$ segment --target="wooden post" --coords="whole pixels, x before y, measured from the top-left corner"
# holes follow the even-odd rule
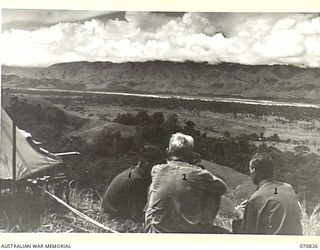
[[[1,201],[2,197],[2,184],[0,179],[0,207],[1,209],[2,199]]]
[[[12,194],[15,194],[16,190],[16,126],[14,120],[12,120]]]
[[[70,188],[68,179],[67,178],[66,187],[66,191],[65,196],[66,194],[66,203],[69,204],[70,204]]]
[[[12,121],[12,181],[11,192],[12,196],[10,200],[11,210],[11,214],[14,215],[12,220],[10,222],[10,227],[18,223],[19,223],[19,214],[17,214],[18,209],[17,211],[16,192],[16,128],[15,123],[13,118]]]

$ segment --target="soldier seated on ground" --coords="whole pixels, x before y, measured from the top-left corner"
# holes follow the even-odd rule
[[[301,211],[295,192],[290,184],[273,180],[273,174],[274,162],[271,156],[266,153],[259,153],[252,158],[249,164],[250,175],[255,185],[258,185],[257,189],[248,200],[242,203],[238,208],[239,215],[244,218],[241,220],[236,220],[233,224],[233,230],[235,233],[258,234],[298,235],[302,235],[302,228],[300,220]],[[241,209],[245,210],[243,216],[241,216]]]
[[[132,166],[121,173],[114,178],[108,187],[103,197],[102,207],[103,211],[109,213],[110,215],[119,219],[127,219],[135,221],[143,221],[144,215],[143,211],[147,198],[147,190],[151,182],[151,178],[150,173],[153,166],[163,161],[163,154],[158,147],[151,145],[146,145],[140,150],[139,162],[136,166]]]
[[[221,180],[202,167],[195,165],[199,163],[199,157],[195,157],[193,150],[194,142],[192,137],[181,133],[176,133],[171,136],[167,150],[168,156],[168,163],[154,166],[151,173],[152,181],[149,189],[145,220],[146,232],[157,233],[161,233],[165,232],[170,233],[210,233],[214,232],[213,221],[219,207],[214,201],[220,201],[221,194],[222,196],[227,190],[225,183]]]

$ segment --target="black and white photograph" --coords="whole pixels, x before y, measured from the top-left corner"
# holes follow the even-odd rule
[[[155,233],[320,236],[320,13],[310,12],[196,12],[160,11],[121,11],[53,9],[21,9],[3,8],[2,13],[1,52],[1,135],[0,168],[0,233]]]

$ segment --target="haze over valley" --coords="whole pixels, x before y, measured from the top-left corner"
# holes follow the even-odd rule
[[[309,102],[318,102],[320,98],[320,68],[302,68],[284,65],[245,65],[226,63],[214,65],[206,63],[158,61],[113,63],[109,62],[76,62],[55,64],[46,68],[11,67],[3,66],[2,71],[2,86],[14,88],[36,88],[82,90],[98,90],[103,91],[149,93],[155,94],[165,93],[180,94],[196,96],[230,96],[248,98],[283,100],[301,100]]]

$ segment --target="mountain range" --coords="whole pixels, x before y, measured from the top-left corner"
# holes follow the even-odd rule
[[[225,63],[212,65],[207,63],[158,61],[115,63],[109,62],[90,62],[83,61],[79,62],[60,63],[44,68],[30,68],[2,66],[2,87],[31,88],[45,88],[79,90],[94,90],[124,92],[155,93],[162,93],[209,96],[234,96],[248,98],[292,100],[300,100],[316,102],[320,99],[320,68],[303,68],[285,65],[248,65]]]

